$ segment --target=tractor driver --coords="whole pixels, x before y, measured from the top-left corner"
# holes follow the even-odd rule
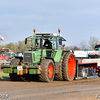
[[[43,46],[47,48],[45,49],[52,49],[52,43],[47,39],[46,38]]]

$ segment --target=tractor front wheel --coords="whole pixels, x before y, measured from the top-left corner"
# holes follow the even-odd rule
[[[21,81],[22,79],[20,78],[22,77],[16,74],[18,73],[11,73],[9,74],[11,81]],[[13,60],[12,58],[11,65],[19,65],[20,63],[20,59],[14,58]]]
[[[21,77],[19,76],[15,73],[11,74],[12,73],[9,74],[11,81],[22,81]]]
[[[44,59],[46,60],[42,60],[40,64],[41,66],[41,74],[39,76],[39,80],[41,81],[48,82],[52,82],[54,79],[55,70],[54,69],[54,62],[50,59]]]

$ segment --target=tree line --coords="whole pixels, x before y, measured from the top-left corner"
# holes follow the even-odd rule
[[[16,43],[9,43],[4,45],[0,45],[0,48],[9,48],[12,52],[16,53],[17,52],[23,52],[27,50],[28,49],[26,48],[31,46],[29,44],[26,44],[26,46],[24,41],[19,41]]]
[[[100,44],[100,39],[94,36],[91,36],[88,42],[86,40],[82,40],[80,43],[80,47],[74,46],[68,46],[64,48],[67,50],[94,50],[97,43],[98,41]]]
[[[99,38],[93,36],[89,38],[91,39],[87,42],[88,41],[82,40],[80,43],[80,47],[76,46],[65,46],[65,50],[94,50],[95,46],[97,42],[100,42]],[[16,53],[17,52],[23,52],[27,50],[27,47],[30,47],[30,44],[25,44],[25,41],[19,41],[16,43],[10,43],[3,45],[4,44],[0,45],[0,48],[9,48],[11,51]]]

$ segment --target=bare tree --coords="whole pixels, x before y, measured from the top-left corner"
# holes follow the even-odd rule
[[[97,39],[95,36],[90,37],[90,40],[87,42],[89,43],[89,47],[90,49],[94,49],[96,44],[96,43],[100,41],[98,37]]]
[[[73,50],[80,50],[80,48],[76,46],[73,46]]]
[[[80,50],[80,48],[76,46],[68,46],[64,48],[66,49],[64,50]]]
[[[72,46],[68,46],[63,49],[67,50],[73,50],[73,47]]]
[[[81,43],[80,41],[80,48],[83,50],[87,50],[88,49],[87,42],[84,40],[83,39]]]

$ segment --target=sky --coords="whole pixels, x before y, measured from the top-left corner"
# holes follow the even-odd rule
[[[74,45],[79,47],[82,40],[84,40],[88,42],[91,36],[96,36],[94,37],[100,38],[100,0],[0,0],[0,35],[4,37],[4,41],[1,42],[1,44],[15,43],[16,42],[24,40],[27,37],[32,35],[34,27],[38,33],[40,32],[57,33],[58,35],[58,27],[59,29],[60,27],[62,36],[67,40],[67,41],[63,43],[67,46],[74,46]]]

